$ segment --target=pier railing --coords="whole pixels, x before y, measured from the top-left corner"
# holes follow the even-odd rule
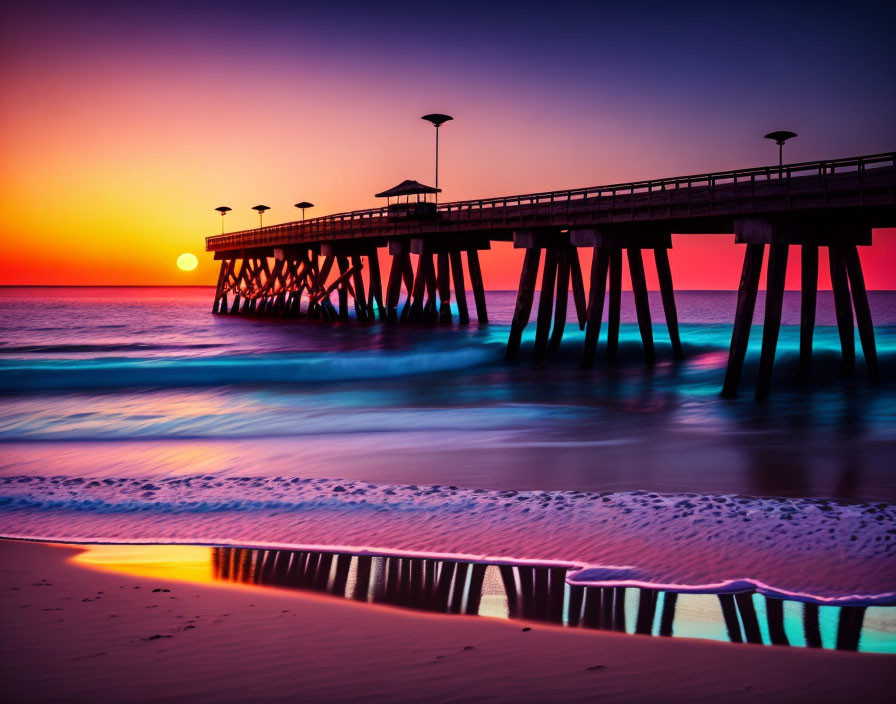
[[[837,200],[837,194],[851,192],[856,203],[839,200],[838,204],[865,205],[865,191],[868,186],[892,187],[896,151],[866,156],[751,168],[582,188],[540,192],[502,197],[439,203],[437,219],[425,221],[390,219],[387,207],[351,211],[209,237],[205,241],[209,252],[317,241],[471,229],[506,229],[513,226],[564,225],[689,217],[755,211],[758,203],[776,210],[827,205]],[[886,195],[889,205],[895,194]]]

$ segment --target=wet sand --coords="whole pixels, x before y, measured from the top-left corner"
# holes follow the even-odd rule
[[[388,701],[393,702],[541,702],[738,701],[797,702],[889,701],[895,660],[892,656],[662,639],[534,625],[472,617],[426,615],[305,594],[229,584],[203,584],[93,570],[68,562],[80,549],[3,540],[0,544],[0,673],[8,702],[74,701],[169,702],[295,701],[316,702]]]

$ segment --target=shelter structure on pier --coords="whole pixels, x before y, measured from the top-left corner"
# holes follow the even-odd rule
[[[409,218],[418,219],[435,218],[437,214],[436,202],[429,200],[429,196],[439,193],[441,189],[425,185],[415,180],[405,180],[390,189],[376,194],[376,198],[387,198],[387,211],[389,219],[402,219]],[[395,203],[391,202],[394,197]]]

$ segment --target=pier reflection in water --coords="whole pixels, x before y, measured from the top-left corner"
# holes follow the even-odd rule
[[[566,568],[528,566],[325,552],[232,548],[212,549],[212,570],[214,579],[321,592],[353,600],[449,614],[463,614],[542,621],[564,626],[589,628],[658,636],[680,636],[749,643],[878,652],[896,652],[896,609],[888,607],[828,606],[771,598],[750,591],[733,594],[692,594],[631,587],[588,587],[566,584]]]

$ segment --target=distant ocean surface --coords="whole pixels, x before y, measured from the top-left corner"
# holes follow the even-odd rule
[[[416,328],[271,320],[211,315],[211,288],[2,288],[0,295],[0,535],[63,540],[197,542],[220,544],[337,545],[420,554],[452,554],[555,561],[582,566],[626,565],[628,578],[639,583],[703,585],[743,579],[790,594],[889,601],[896,590],[893,502],[896,485],[896,292],[869,293],[882,372],[881,386],[870,388],[861,359],[855,377],[842,377],[831,293],[819,292],[812,385],[802,390],[793,379],[798,353],[799,293],[787,292],[771,398],[762,404],[753,400],[761,328],[754,329],[738,400],[720,399],[736,292],[677,292],[685,361],[673,361],[658,294],[650,293],[658,363],[644,366],[631,293],[624,293],[619,363],[604,361],[602,340],[594,370],[578,370],[582,341],[571,304],[563,345],[544,365],[530,363],[535,321],[527,328],[519,364],[502,362],[516,292],[488,292],[489,326]],[[702,496],[707,509],[687,509]]]

